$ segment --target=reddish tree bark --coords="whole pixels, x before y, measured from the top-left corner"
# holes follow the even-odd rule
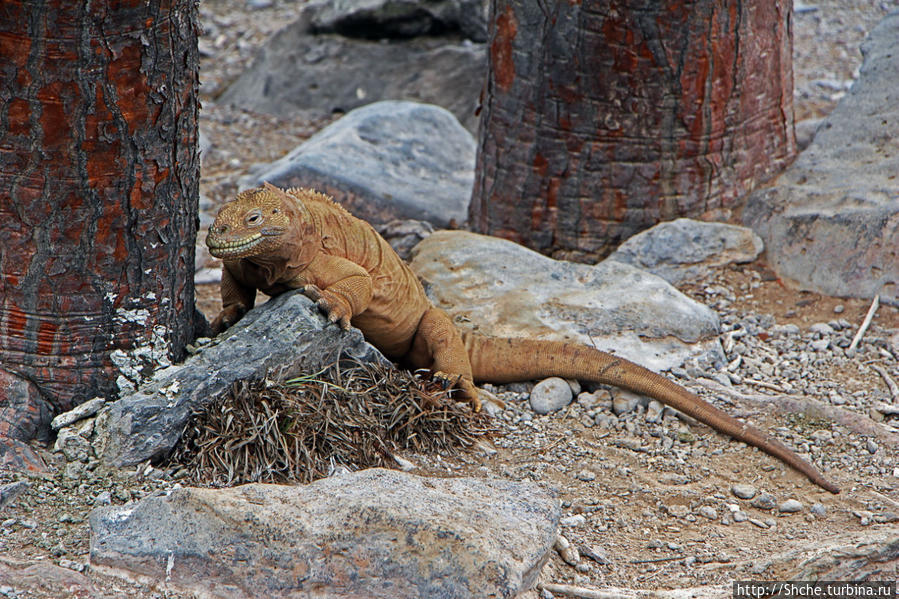
[[[478,231],[511,239],[557,256],[591,261],[603,256],[632,234],[655,223],[680,216],[725,217],[738,198],[779,171],[795,157],[796,147],[793,127],[790,1],[680,0],[585,0],[581,2],[537,2],[530,0],[492,0],[489,72],[481,123],[475,185],[469,220]]]
[[[1,461],[36,465],[22,441],[45,432],[48,417],[95,396],[116,397],[118,381],[148,373],[160,358],[178,358],[203,319],[194,309],[194,246],[196,233],[199,163],[196,150],[198,101],[197,11],[193,0],[124,0],[116,3],[55,0],[4,0],[0,5],[0,261],[0,437]]]

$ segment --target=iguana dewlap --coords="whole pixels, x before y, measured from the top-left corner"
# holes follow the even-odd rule
[[[840,490],[786,446],[753,427],[739,421],[666,378],[622,358],[579,344],[523,339],[490,338],[472,334],[461,334],[447,315],[431,304],[413,271],[369,224],[354,217],[323,194],[303,189],[281,190],[269,184],[243,192],[221,209],[205,240],[212,255],[224,261],[221,287],[223,310],[211,324],[217,333],[239,320],[254,304],[256,290],[273,296],[290,289],[303,289],[336,324],[359,327],[366,339],[390,358],[414,369],[429,369],[436,375],[453,382],[476,411],[480,406],[474,381],[502,383],[557,376],[618,386],[654,398],[718,430],[781,459],[825,489],[836,494]]]

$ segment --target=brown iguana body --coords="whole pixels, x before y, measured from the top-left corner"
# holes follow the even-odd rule
[[[475,381],[501,383],[555,376],[615,385],[656,399],[724,433],[766,451],[806,475],[813,482],[834,493],[840,491],[790,449],[751,426],[737,420],[664,377],[626,360],[583,345],[538,340],[494,338],[460,333],[448,316],[431,304],[415,274],[369,224],[354,217],[322,194],[309,190],[283,190],[267,185],[240,193],[235,200],[223,206],[206,240],[212,254],[224,260],[221,290],[224,309],[212,324],[217,333],[238,320],[253,304],[257,289],[271,296],[300,287],[336,324],[360,328],[367,340],[392,359],[412,368],[425,368],[454,383],[476,410],[480,407]]]

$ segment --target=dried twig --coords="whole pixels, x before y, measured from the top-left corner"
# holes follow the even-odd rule
[[[847,356],[851,357],[855,354],[858,344],[870,325],[879,306],[879,294],[876,294],[873,299],[870,307],[860,327],[846,351]]]
[[[886,370],[886,369],[876,364],[868,364],[874,370],[882,377],[890,391],[893,401],[894,402],[899,401],[899,387]]]
[[[544,583],[539,585],[539,587],[551,593],[582,599],[635,599],[639,596],[635,592],[618,589],[603,590],[601,589],[594,589],[572,585],[551,583]]]

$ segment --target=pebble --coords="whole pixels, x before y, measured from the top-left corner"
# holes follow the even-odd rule
[[[821,335],[832,335],[835,331],[829,324],[825,323],[815,323],[810,326],[810,332],[815,333]]]
[[[747,500],[752,499],[756,495],[758,491],[754,486],[747,484],[734,484],[731,488],[731,492],[737,497],[741,499]]]
[[[536,413],[545,415],[563,408],[567,406],[572,402],[573,396],[571,387],[566,380],[558,377],[551,377],[541,381],[535,385],[531,392],[529,402],[532,409]]]
[[[829,348],[830,344],[830,340],[826,338],[821,339],[812,341],[810,344],[811,348],[818,352],[824,352]]]
[[[575,476],[576,479],[586,482],[593,482],[596,478],[596,474],[592,471],[585,469],[578,472]]]
[[[94,505],[101,506],[110,505],[112,500],[112,496],[111,492],[107,490],[108,491],[103,491],[96,496],[94,500]]]
[[[650,423],[656,423],[661,422],[665,406],[657,400],[653,400],[648,404],[645,416],[645,420]]]
[[[24,493],[30,489],[30,483],[24,480],[1,485],[0,486],[0,508],[1,508],[11,503]]]
[[[854,515],[859,518],[861,526],[868,526],[872,524],[874,520],[874,515],[871,511],[862,510],[860,511],[853,511]]]
[[[58,431],[62,428],[70,425],[83,419],[88,418],[96,414],[105,404],[106,400],[101,397],[96,397],[77,406],[71,410],[58,415],[51,420],[51,428]]]
[[[713,507],[709,506],[703,506],[698,509],[698,514],[703,517],[712,520],[716,520],[718,517],[717,511]]]
[[[820,517],[825,517],[827,513],[826,507],[819,502],[815,502],[810,508],[810,512],[815,516]]]
[[[836,304],[838,305],[834,306],[833,311],[834,313],[839,314],[843,313],[846,307],[842,304]]]
[[[755,498],[751,503],[752,506],[758,509],[765,510],[769,510],[775,508],[776,504],[775,498],[771,495],[766,493],[762,493]]]
[[[868,439],[866,442],[866,448],[869,453],[873,455],[877,452],[878,448],[878,444],[872,439]]]
[[[576,527],[585,525],[587,522],[586,517],[582,514],[578,514],[570,516],[561,518],[559,523],[563,526],[568,527]]]
[[[790,499],[781,503],[778,507],[778,511],[782,513],[796,513],[802,511],[802,503],[795,499]]]
[[[622,389],[616,389],[613,395],[612,408],[614,413],[619,416],[635,410],[642,400],[642,396]]]
[[[745,512],[739,511],[732,513],[732,515],[734,520],[734,522],[740,523],[745,521],[748,520],[748,516]]]
[[[603,550],[595,546],[582,545],[579,549],[581,555],[590,559],[601,565],[609,565],[611,562]]]
[[[666,507],[668,513],[672,516],[676,518],[683,518],[689,514],[689,509],[683,505],[676,504],[672,505]]]
[[[760,520],[753,518],[749,518],[748,521],[752,524],[760,528],[764,529],[768,529],[769,527],[766,523]]]
[[[559,535],[556,540],[554,547],[564,561],[571,566],[576,566],[580,561],[580,556],[577,548],[573,547],[565,536]]]

